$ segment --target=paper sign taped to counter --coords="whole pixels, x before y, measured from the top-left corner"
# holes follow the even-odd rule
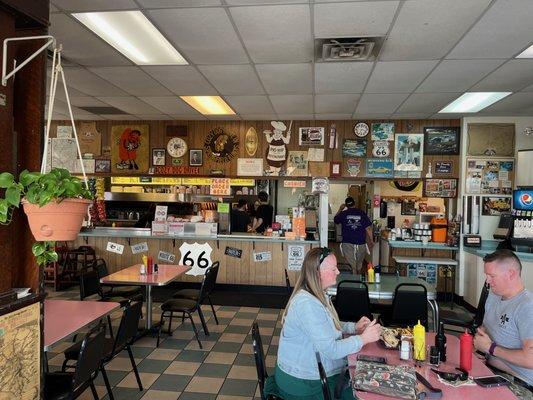
[[[137,254],[145,252],[148,252],[148,246],[147,242],[144,242],[136,244],[130,246],[131,248],[132,254]]]
[[[305,255],[305,247],[302,245],[288,245],[288,270],[292,271],[301,270],[303,262]]]
[[[163,251],[159,251],[158,256],[158,260],[169,262],[174,264],[176,257],[174,254]]]
[[[106,248],[107,251],[119,254],[123,254],[124,249],[124,245],[122,245],[112,242],[108,242]]]
[[[211,254],[213,249],[207,242],[200,244],[196,242],[192,244],[185,242],[180,247],[180,258],[179,265],[184,265],[192,268],[185,274],[195,276],[204,275],[207,268],[212,265]]]
[[[254,252],[253,255],[254,262],[264,262],[271,261],[272,257],[272,255],[270,251],[265,251],[263,252]]]

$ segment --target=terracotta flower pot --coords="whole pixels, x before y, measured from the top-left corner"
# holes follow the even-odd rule
[[[27,216],[31,231],[36,241],[71,241],[76,239],[79,232],[80,232],[83,220],[92,201],[87,199],[75,199],[69,198],[58,203],[52,202],[41,207],[35,204],[28,203],[26,200],[22,200],[23,208]]]

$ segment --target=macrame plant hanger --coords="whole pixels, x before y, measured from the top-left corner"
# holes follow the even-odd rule
[[[7,80],[42,52],[46,50],[51,45],[53,45],[52,70],[52,74],[50,83],[48,107],[44,143],[44,152],[41,165],[41,173],[46,173],[49,144],[50,140],[49,137],[52,118],[58,79],[61,76],[73,132],[81,167],[84,182],[87,189],[89,188],[88,181],[84,166],[75,123],[64,73],[61,62],[61,57],[62,45],[57,46],[55,38],[49,35],[39,36],[17,38],[8,38],[4,40],[3,45],[2,74],[2,85],[7,86]],[[47,39],[46,43],[29,57],[13,69],[11,72],[7,73],[7,46],[10,41],[36,40],[38,39]],[[90,206],[88,212],[88,226],[91,223]]]

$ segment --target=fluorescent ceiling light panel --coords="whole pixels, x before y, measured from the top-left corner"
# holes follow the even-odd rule
[[[526,49],[521,53],[515,58],[533,58],[533,45],[532,45]]]
[[[441,113],[475,113],[504,98],[511,94],[513,92],[467,92],[438,112]]]
[[[207,115],[235,115],[235,113],[227,103],[219,96],[180,96],[181,99],[187,103],[192,107],[202,114]]]
[[[188,64],[184,58],[140,11],[122,11],[118,12],[102,12],[74,13],[73,16],[108,43],[138,65],[184,65]]]

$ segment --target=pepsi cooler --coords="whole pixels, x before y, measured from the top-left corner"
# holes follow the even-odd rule
[[[524,251],[531,251],[533,248],[533,188],[527,187],[529,188],[520,188],[513,191],[513,209],[512,213],[513,219],[513,231],[511,241],[511,243],[518,251],[520,247],[526,247],[519,250]]]

